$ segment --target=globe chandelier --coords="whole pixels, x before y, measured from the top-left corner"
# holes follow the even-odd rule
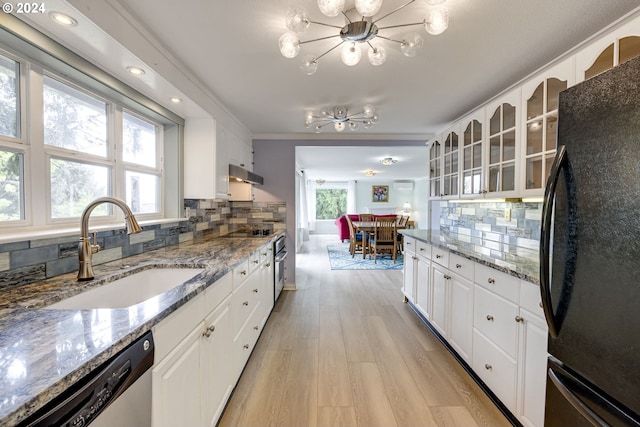
[[[306,11],[300,7],[294,7],[289,10],[285,20],[288,31],[279,38],[280,53],[287,58],[295,58],[301,50],[301,45],[327,39],[340,38],[338,44],[318,55],[308,54],[303,57],[299,67],[306,75],[312,75],[317,71],[319,59],[341,46],[340,56],[344,64],[351,66],[356,65],[360,61],[362,54],[361,45],[366,43],[369,47],[367,55],[369,62],[375,66],[383,65],[387,58],[387,52],[385,46],[378,39],[399,43],[402,54],[412,58],[423,45],[423,36],[416,32],[407,33],[400,41],[379,34],[381,30],[404,27],[422,25],[429,34],[436,35],[443,33],[448,27],[449,16],[446,7],[439,7],[432,9],[424,20],[419,22],[385,26],[379,26],[380,21],[403,9],[417,0],[412,0],[379,17],[374,17],[380,9],[384,0],[355,0],[355,12],[352,8],[344,12],[345,0],[317,0],[320,11],[327,17],[335,17],[342,14],[345,20],[345,25],[341,26],[317,21],[312,21]],[[311,24],[327,27],[339,30],[338,34],[330,35],[304,41],[299,40],[298,34],[307,30]],[[436,6],[441,4],[446,0],[426,0],[430,5]]]
[[[326,126],[333,124],[334,129],[338,132],[342,132],[347,128],[352,131],[357,130],[361,124],[367,129],[371,127],[377,122],[378,118],[376,114],[375,109],[372,105],[368,104],[363,106],[362,111],[350,114],[347,107],[343,105],[336,106],[332,109],[326,109],[317,114],[311,111],[307,111],[305,119],[305,125],[308,129],[313,126],[316,133],[318,133]]]

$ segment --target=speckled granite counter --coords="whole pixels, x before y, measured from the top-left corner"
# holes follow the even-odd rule
[[[215,237],[201,238],[105,264],[94,266],[95,281],[79,283],[73,273],[3,291],[0,295],[0,426],[10,426],[18,423],[93,369],[103,363],[185,303],[207,288],[255,250],[272,241],[282,233],[274,233],[270,236],[245,238]],[[120,309],[60,310],[45,309],[48,305],[104,283],[151,266],[205,268],[204,272],[174,289],[135,306]]]
[[[445,234],[432,230],[423,230],[407,229],[400,233],[445,249],[474,261],[536,284],[539,284],[539,267],[538,248],[527,248],[494,241],[488,241],[484,239],[466,235],[450,234]]]

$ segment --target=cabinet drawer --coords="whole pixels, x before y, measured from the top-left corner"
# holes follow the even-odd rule
[[[512,358],[516,359],[518,324],[515,317],[519,315],[519,307],[515,304],[499,296],[488,291],[480,286],[476,286],[474,297],[474,327],[495,343],[499,347]]]
[[[240,286],[249,275],[249,260],[245,259],[235,267],[234,267],[232,272],[233,278],[233,286],[234,290]]]
[[[522,280],[520,282],[520,305],[527,310],[532,313],[540,317],[540,319],[544,320],[544,311],[543,313],[541,298],[539,286],[529,282]]]
[[[416,241],[416,254],[424,258],[429,259],[431,258],[431,245],[425,242],[420,241]]]
[[[232,322],[233,330],[233,336],[235,337],[238,333],[260,301],[260,287],[257,280],[260,277],[254,273],[251,277],[242,284],[240,288],[236,289],[233,293],[231,301]]]
[[[412,238],[413,237],[404,236],[403,239],[403,243],[405,251],[406,252],[410,252],[415,253],[417,249],[416,248],[416,239]]]
[[[448,262],[450,253],[447,249],[439,248],[441,247],[432,246],[431,251],[431,259],[436,262],[446,267],[448,267]]]
[[[515,277],[492,268],[479,264],[475,268],[475,282],[481,286],[515,303],[519,303],[519,289],[520,291],[519,279]]]
[[[198,296],[188,302],[153,327],[153,333],[155,349],[155,360],[160,361],[174,349],[204,318],[208,311],[204,305],[204,298]]]
[[[273,251],[272,245],[271,244],[267,244],[258,250],[259,255],[260,259],[260,263],[264,263],[266,261],[272,261]]]
[[[253,272],[258,266],[260,263],[260,250],[256,250],[249,255],[248,263],[249,265],[249,273]]]
[[[247,321],[237,335],[233,344],[233,350],[236,361],[240,365],[236,367],[239,373],[243,369],[250,354],[256,343],[260,333],[262,325],[261,324],[262,319],[260,307],[257,304],[254,308]]]
[[[453,272],[467,279],[472,280],[474,279],[474,262],[468,259],[455,254],[449,254],[449,269]]]
[[[473,340],[473,369],[505,405],[514,412],[516,408],[516,387],[517,375],[516,362],[503,352],[484,336],[475,329]]]

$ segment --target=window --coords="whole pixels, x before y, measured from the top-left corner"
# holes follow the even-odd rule
[[[335,220],[346,213],[347,201],[347,188],[316,188],[316,220]]]
[[[24,160],[22,154],[0,149],[0,221],[15,221],[23,219],[24,204],[23,195],[23,170]]]
[[[26,227],[65,223],[76,225],[84,209],[91,201],[103,196],[113,196],[125,200],[139,218],[161,218],[164,212],[163,199],[163,125],[151,119],[129,104],[125,107],[94,92],[95,88],[84,87],[59,77],[37,64],[30,67],[30,75],[21,77],[21,64],[31,65],[26,61],[14,60],[0,53],[0,227],[19,225]],[[120,213],[110,204],[100,204],[93,210],[92,218],[114,221]],[[20,131],[21,112],[30,126],[23,136]],[[35,101],[24,107],[25,93],[31,93]]]

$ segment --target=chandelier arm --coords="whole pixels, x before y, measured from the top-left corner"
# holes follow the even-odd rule
[[[404,43],[400,40],[398,40],[392,39],[388,37],[383,36],[378,34],[377,37],[393,42],[395,42],[400,44]]]
[[[425,21],[421,21],[423,22],[410,23],[406,24],[402,24],[384,27],[378,27],[378,30],[382,30],[387,29],[404,27],[411,26],[421,25],[425,24]]]
[[[411,0],[409,1],[403,5],[402,5],[390,12],[385,15],[374,21],[373,22],[374,24],[391,15],[395,13],[414,2],[415,2],[415,0]]]
[[[321,58],[335,49],[344,43],[344,41],[342,41],[336,45],[320,55],[314,58],[314,61],[318,61]]]
[[[309,21],[309,23],[328,27],[338,29],[342,29],[343,27],[335,25],[325,23],[317,21]]]
[[[344,10],[342,11],[341,12],[347,21],[351,24],[352,22],[350,18],[348,16]]]
[[[323,40],[329,39],[337,37],[340,37],[339,33],[338,35],[329,36],[313,39],[308,40],[304,41],[301,41],[298,43],[303,44],[310,43]]]

